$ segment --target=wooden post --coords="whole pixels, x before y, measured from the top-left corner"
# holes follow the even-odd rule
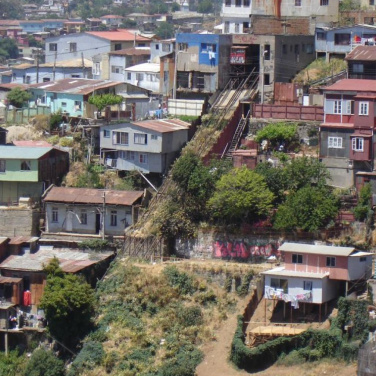
[[[286,318],[286,304],[287,303],[283,302],[283,315],[284,321]]]
[[[345,293],[345,297],[347,297],[348,293],[348,281],[346,281]]]
[[[325,302],[325,318],[327,315],[327,302]]]
[[[6,313],[6,331],[4,337],[5,354],[7,357],[8,355],[8,337],[9,321],[9,312],[7,308]]]

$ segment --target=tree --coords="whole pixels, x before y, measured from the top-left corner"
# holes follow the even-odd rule
[[[18,58],[19,54],[19,49],[17,44],[15,40],[10,38],[5,38],[0,40],[0,49],[4,51],[5,51],[6,57],[8,59],[14,59]]]
[[[0,0],[0,18],[3,19],[24,19],[24,11],[22,6],[22,2],[18,0]]]
[[[167,22],[161,22],[158,27],[156,31],[156,34],[159,38],[164,39],[168,39],[173,37],[174,35],[174,29],[173,25]]]
[[[356,207],[354,209],[354,215],[356,220],[360,221],[364,221],[367,217],[368,214],[371,209],[372,199],[372,189],[371,184],[367,183],[360,189],[358,203]]]
[[[301,229],[305,231],[315,231],[321,229],[337,216],[339,208],[339,200],[326,188],[306,186],[289,195],[285,203],[280,205],[276,214],[274,224],[274,228],[279,229],[290,230]]]
[[[174,12],[178,11],[180,10],[180,6],[177,2],[173,2],[171,5],[171,11]]]
[[[31,94],[26,91],[25,91],[18,87],[15,88],[14,88],[7,94],[7,98],[10,104],[17,108],[21,108],[25,102],[26,103],[31,97]]]
[[[249,170],[245,167],[234,169],[222,176],[215,186],[215,191],[213,196],[209,199],[208,206],[214,218],[223,219],[229,222],[237,221],[254,220],[259,218],[268,214],[271,208],[274,197],[273,193],[268,189],[263,177],[255,172]]]
[[[197,9],[198,13],[203,13],[207,14],[208,13],[212,13],[214,9],[213,4],[211,0],[202,0],[199,4]]]
[[[108,93],[108,94],[93,95],[89,97],[88,102],[88,103],[92,104],[97,107],[98,111],[101,112],[106,106],[117,105],[121,104],[123,101],[123,97],[119,95],[116,95]]]
[[[41,300],[40,307],[44,310],[48,324],[48,328],[52,335],[68,346],[74,346],[92,327],[92,319],[94,312],[94,305],[95,301],[94,292],[90,285],[85,282],[83,278],[70,274],[63,274],[58,263],[54,259],[44,268],[47,275],[47,283]]]
[[[43,349],[36,349],[33,353],[25,369],[24,376],[64,376],[65,374],[64,362],[56,357],[51,351],[47,351]]]
[[[260,143],[265,140],[268,141],[273,149],[277,149],[281,145],[285,145],[286,148],[294,140],[296,140],[297,128],[296,124],[291,124],[280,122],[282,123],[272,123],[267,125],[262,129],[258,131],[255,138],[256,142]]]

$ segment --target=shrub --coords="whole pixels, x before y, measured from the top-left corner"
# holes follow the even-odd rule
[[[192,306],[194,307],[183,307],[179,310],[177,314],[179,322],[183,327],[195,326],[200,325],[203,323],[203,319],[202,312],[200,308],[196,306]]]
[[[96,366],[101,364],[104,358],[105,354],[102,344],[94,341],[89,341],[84,344],[83,347],[73,362],[69,371],[68,376],[75,376],[80,372],[85,369],[92,369]]]
[[[34,351],[26,367],[24,374],[26,376],[65,376],[64,362],[56,357],[51,351],[47,351],[43,349],[39,349]]]
[[[169,284],[173,287],[177,288],[180,294],[186,295],[190,295],[194,293],[196,289],[194,285],[192,277],[188,276],[185,272],[181,272],[174,266],[168,266],[164,268],[163,273],[167,280]]]
[[[81,249],[89,249],[98,251],[103,250],[108,248],[110,244],[108,240],[98,239],[93,239],[89,240],[85,240],[81,242],[78,246]]]
[[[250,283],[253,277],[254,273],[255,272],[251,271],[249,272],[243,276],[241,284],[237,290],[237,292],[240,296],[244,296],[247,295],[249,288]]]

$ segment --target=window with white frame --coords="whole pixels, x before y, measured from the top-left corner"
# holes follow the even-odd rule
[[[158,138],[158,136],[156,135],[151,135],[151,140],[157,140]]]
[[[126,151],[125,159],[129,161],[134,161],[135,159],[135,152],[133,151]]]
[[[52,207],[52,222],[57,223],[58,221],[58,208],[56,207]]]
[[[352,138],[352,150],[355,151],[363,151],[364,149],[364,138],[362,137],[356,137]]]
[[[0,160],[0,173],[5,173],[6,171],[6,160]]]
[[[110,138],[111,133],[110,130],[104,129],[103,132],[103,137],[106,138]]]
[[[80,221],[82,225],[87,225],[87,211],[86,209],[82,209],[80,215]]]
[[[142,164],[147,164],[148,158],[147,159],[147,154],[141,154],[143,153],[139,154],[139,162]]]
[[[110,221],[110,226],[117,226],[117,211],[115,210],[111,210]]]
[[[346,103],[346,114],[354,114],[354,101],[352,100],[348,100]]]
[[[231,6],[231,0],[225,0],[225,6],[227,7]]]
[[[113,144],[128,145],[129,143],[129,136],[128,132],[123,132],[113,131]]]
[[[368,115],[369,109],[369,103],[367,102],[360,102],[359,105],[359,115]]]
[[[239,27],[239,23],[235,23],[235,33],[239,33],[240,28]]]
[[[100,62],[97,62],[93,64],[92,71],[93,75],[99,75],[100,73]]]
[[[329,4],[329,0],[320,0],[320,6],[328,6]]]
[[[61,107],[66,107],[67,105],[67,103],[65,102],[61,102]]]
[[[335,100],[333,106],[333,113],[336,114],[341,114],[342,110],[342,102],[339,100]]]
[[[111,68],[111,72],[114,73],[118,74],[121,73],[122,69],[122,67],[120,66],[116,66],[112,65]]]
[[[131,80],[132,78],[132,73],[131,72],[127,72],[127,80]]]
[[[343,141],[342,137],[328,137],[328,148],[342,148],[342,141]]]
[[[335,267],[336,265],[336,258],[334,257],[327,257],[326,260],[326,266],[329,267]]]
[[[77,43],[72,42],[70,43],[69,44],[69,51],[72,52],[77,52]]]
[[[135,133],[134,136],[134,143],[137,144],[141,144],[146,145],[147,143],[147,134],[137,133]]]

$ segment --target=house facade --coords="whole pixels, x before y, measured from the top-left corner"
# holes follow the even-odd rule
[[[376,72],[374,69],[376,62],[376,46],[361,46],[356,46],[350,53],[346,55],[345,60],[347,62],[348,72],[348,78],[353,79],[367,79],[376,80]]]
[[[278,249],[284,257],[285,267],[278,267],[262,273],[265,277],[265,299],[272,299],[283,300],[291,303],[292,307],[299,308],[299,303],[323,304],[341,295],[346,295],[360,280],[365,281],[372,276],[372,253],[359,251],[352,247],[342,247],[293,243],[285,243]]]
[[[152,63],[144,63],[129,67],[124,69],[124,82],[132,84],[148,90],[156,94],[160,92],[160,64]]]
[[[44,194],[43,199],[46,214],[45,223],[45,230],[46,234],[59,233],[94,234],[105,236],[123,236],[125,228],[131,225],[135,222],[138,215],[138,209],[144,196],[144,191],[123,191],[60,187],[52,187],[49,191]]]
[[[375,142],[374,138],[376,98],[376,88],[374,80],[346,79],[324,88],[324,121],[320,126],[320,158],[329,170],[334,185],[343,188],[351,187],[355,185],[359,188],[366,182],[372,182],[373,190],[376,193],[376,186],[374,169],[375,161],[374,146]]]
[[[61,183],[63,177],[69,170],[69,153],[53,147],[21,147],[9,145],[0,145],[0,202],[7,205],[17,203],[20,197],[27,197],[38,202],[45,189],[51,184],[57,184]]]
[[[188,140],[188,134],[189,124],[177,119],[164,119],[162,120],[149,120],[122,124],[106,125],[101,126],[100,133],[100,143],[101,157],[104,164],[115,169],[127,171],[138,170],[144,173],[153,173],[160,174],[167,173],[169,167],[177,156],[177,154]]]

